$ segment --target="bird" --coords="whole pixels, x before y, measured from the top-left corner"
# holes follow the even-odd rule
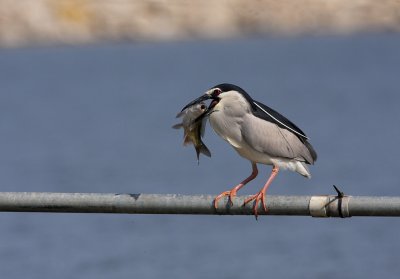
[[[217,211],[220,198],[228,197],[228,202],[232,205],[237,192],[248,183],[256,178],[258,174],[257,164],[272,165],[272,171],[266,182],[259,192],[245,199],[244,206],[253,200],[253,213],[257,220],[259,203],[262,202],[262,207],[267,213],[266,200],[266,191],[281,169],[287,169],[298,173],[307,178],[311,178],[311,174],[307,165],[313,165],[317,159],[317,154],[305,133],[292,122],[280,113],[264,104],[255,100],[243,89],[235,84],[223,83],[212,87],[201,96],[185,106],[183,110],[198,103],[211,100],[207,110],[199,117],[208,117],[210,125],[217,134],[237,151],[240,156],[250,161],[252,166],[252,171],[250,175],[230,190],[223,192],[214,198],[213,205]]]

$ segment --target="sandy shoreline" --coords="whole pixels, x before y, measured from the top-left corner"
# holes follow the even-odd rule
[[[351,1],[341,0],[285,0],[279,1],[263,0],[259,1],[245,0],[195,1],[179,0],[162,1],[94,0],[0,0],[0,46],[8,47],[37,44],[75,44],[102,41],[124,40],[153,41],[193,38],[226,38],[249,34],[274,34],[293,35],[308,33],[326,34],[333,33],[344,34],[369,31],[385,31],[396,32],[400,31],[400,0],[355,0]]]

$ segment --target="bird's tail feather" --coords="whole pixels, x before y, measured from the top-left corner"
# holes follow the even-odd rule
[[[308,167],[307,166],[304,162],[297,162],[296,165],[296,167],[295,171],[307,178],[311,178],[311,174]]]

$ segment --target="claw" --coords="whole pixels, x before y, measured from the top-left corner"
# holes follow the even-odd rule
[[[217,209],[218,207],[218,201],[222,198],[226,196],[229,196],[229,201],[228,201],[231,206],[233,206],[233,198],[237,195],[237,191],[240,189],[257,176],[258,172],[258,171],[257,167],[255,163],[252,163],[252,174],[239,184],[230,190],[228,191],[223,192],[217,196],[214,200],[214,208]]]
[[[267,213],[268,211],[266,205],[265,198],[266,200],[266,192],[268,188],[279,171],[279,167],[275,166],[274,166],[271,174],[263,188],[256,194],[252,196],[251,196],[244,201],[244,205],[253,200],[255,200],[253,208],[253,210],[256,220],[258,219],[258,213],[257,208],[258,210],[258,204],[261,199],[261,203],[262,201],[264,211]]]
[[[233,190],[223,192],[217,196],[214,200],[214,208],[217,209],[218,209],[218,201],[222,198],[226,196],[230,197],[229,198],[228,201],[231,206],[233,206],[233,199],[236,195],[237,190],[236,192],[233,188]]]
[[[261,200],[265,214],[266,213],[268,212],[266,205],[265,199],[266,195],[263,191],[260,191],[260,192],[248,198],[244,201],[244,205],[245,205],[251,201],[254,200],[253,212],[257,221],[258,218],[258,205],[260,201]]]

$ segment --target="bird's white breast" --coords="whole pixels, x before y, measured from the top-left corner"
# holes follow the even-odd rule
[[[242,123],[242,119],[232,117],[228,114],[224,113],[223,106],[218,106],[217,104],[215,111],[211,114],[209,119],[212,127],[218,135],[226,141],[243,157],[251,161],[266,164],[272,164],[271,159],[267,154],[258,152],[249,146],[244,140],[242,136],[242,132],[241,127]]]
[[[220,95],[221,99],[217,105],[213,108],[212,112],[209,117],[210,123],[212,127],[218,135],[229,143],[236,148],[241,148],[242,137],[241,134],[241,126],[243,119],[244,114],[248,111],[247,107],[248,105],[244,99],[241,95],[233,92],[225,92]]]
[[[251,114],[251,109],[249,104],[240,94],[232,92],[221,93],[221,100],[214,108],[209,118],[211,126],[219,136],[225,140],[243,157],[251,161],[267,164],[272,164],[270,158],[267,154],[261,153],[250,147],[245,141],[243,137],[243,125],[247,118],[247,116]]]

